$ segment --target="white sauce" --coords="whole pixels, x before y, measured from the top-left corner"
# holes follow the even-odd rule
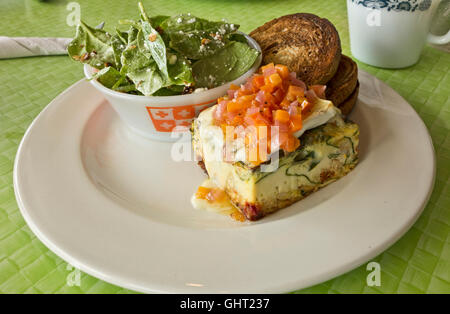
[[[302,121],[302,128],[294,134],[298,138],[306,131],[314,128],[324,124],[328,122],[337,115],[340,115],[340,111],[335,107],[331,101],[319,99],[313,108],[311,114]]]

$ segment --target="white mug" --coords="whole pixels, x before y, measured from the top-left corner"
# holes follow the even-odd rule
[[[354,57],[363,62],[374,66],[386,68],[401,68],[411,66],[419,60],[421,52],[426,42],[437,44],[445,44],[450,42],[450,30],[446,35],[436,36],[429,33],[432,20],[440,0],[347,0],[347,4],[351,50]]]

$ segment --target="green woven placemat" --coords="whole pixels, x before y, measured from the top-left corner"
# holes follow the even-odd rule
[[[297,292],[302,293],[421,293],[450,292],[450,186],[449,182],[450,168],[450,54],[427,47],[418,65],[402,70],[383,70],[360,64],[359,66],[389,84],[409,102],[424,120],[432,136],[437,158],[437,175],[435,187],[430,200],[423,214],[415,224],[396,244],[373,260],[381,265],[381,287],[368,287],[366,283],[368,272],[365,265],[332,280]],[[76,271],[50,251],[39,241],[26,225],[17,207],[12,184],[13,163],[18,145],[26,129],[39,112],[57,95],[82,77],[82,67],[65,56],[0,60],[0,293],[118,293],[131,292]],[[227,18],[231,22],[239,23],[242,30],[247,32],[266,21],[284,14],[299,12],[311,12],[327,18],[335,24],[340,34],[344,53],[350,55],[345,0],[299,1],[232,0],[224,1],[191,0],[181,1],[170,0],[162,1],[143,1],[150,14],[172,14],[186,12],[211,19]],[[68,1],[56,0],[41,1],[33,0],[1,0],[0,5],[1,18],[0,35],[13,36],[72,36],[75,29],[66,24]],[[136,16],[135,1],[107,1],[79,0],[83,20],[94,25],[101,21],[106,21],[107,25],[113,25],[118,19]]]

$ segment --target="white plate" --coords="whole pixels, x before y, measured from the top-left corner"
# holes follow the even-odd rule
[[[28,129],[19,148],[14,169],[14,185],[18,204],[27,223],[40,240],[63,259],[91,275],[124,287],[143,292],[164,292],[197,293],[286,292],[316,284],[346,272],[369,260],[387,248],[409,229],[420,214],[430,195],[434,181],[435,161],[431,139],[424,124],[409,104],[388,86],[365,72],[360,72],[360,98],[350,118],[360,125],[360,163],[349,175],[293,205],[255,223],[241,224],[217,214],[194,210],[188,200],[204,178],[202,171],[192,162],[174,162],[170,157],[171,144],[151,141],[129,132],[99,92],[86,81],[80,81],[61,94],[45,108]]]

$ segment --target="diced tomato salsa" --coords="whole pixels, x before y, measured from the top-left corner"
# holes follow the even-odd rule
[[[213,114],[215,124],[221,126],[225,133],[227,126],[241,126],[245,127],[252,126],[267,126],[267,136],[263,139],[267,141],[267,153],[270,154],[272,150],[282,149],[287,152],[292,152],[300,146],[300,140],[293,135],[302,128],[302,121],[309,113],[318,97],[324,98],[325,86],[321,85],[308,86],[297,78],[295,72],[290,72],[287,66],[271,63],[261,67],[258,72],[248,79],[246,83],[240,86],[232,85],[225,96],[218,99],[218,104]],[[271,137],[271,130],[272,126],[277,126],[279,131],[278,139],[275,144]],[[254,163],[258,164],[264,161],[259,159]],[[258,142],[262,139],[258,138]]]
[[[212,203],[213,202],[219,202],[223,200],[226,196],[225,192],[223,190],[216,188],[210,188],[202,186],[199,186],[199,187],[195,195],[197,199],[203,199],[208,201]]]

